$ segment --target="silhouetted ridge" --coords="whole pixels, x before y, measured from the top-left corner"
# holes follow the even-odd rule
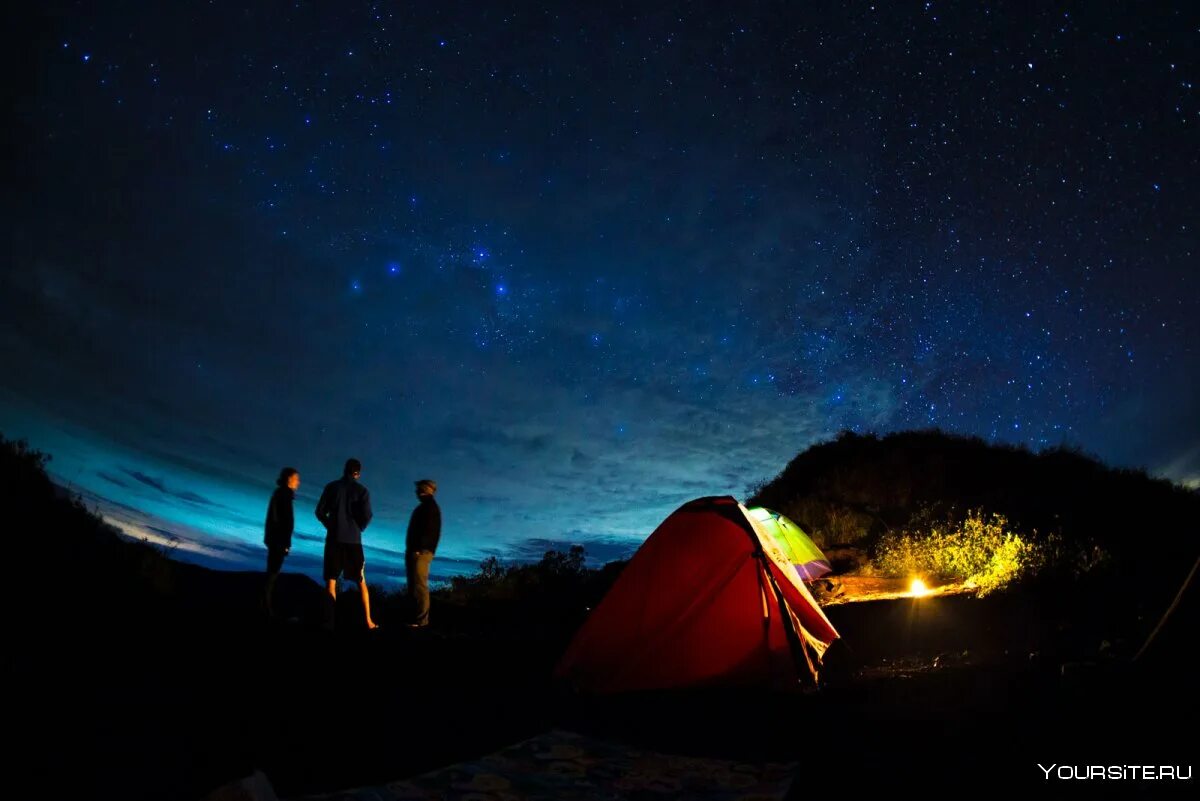
[[[843,433],[833,440],[815,445],[796,456],[776,478],[764,484],[749,501],[787,514],[824,547],[851,545],[870,548],[886,530],[918,527],[923,520],[946,520],[974,509],[1005,515],[1014,527],[1040,537],[1057,534],[1067,549],[1104,548],[1123,570],[1160,567],[1175,557],[1194,558],[1200,517],[1200,494],[1138,471],[1113,469],[1074,449],[1054,448],[1035,453],[1023,447],[989,444],[981,439],[928,430],[879,435]]]

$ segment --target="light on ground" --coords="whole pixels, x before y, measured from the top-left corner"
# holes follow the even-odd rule
[[[910,594],[915,597],[921,597],[929,594],[930,591],[926,584],[919,578],[913,578],[910,584]]]

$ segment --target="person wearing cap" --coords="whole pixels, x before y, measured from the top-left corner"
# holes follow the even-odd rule
[[[415,482],[415,490],[419,503],[412,513],[407,531],[405,558],[408,590],[415,612],[411,627],[423,627],[429,625],[430,598],[428,586],[428,574],[440,539],[441,525],[441,511],[434,497],[437,490],[436,481],[423,479]]]
[[[373,518],[368,489],[358,482],[363,467],[358,459],[349,459],[345,464],[343,477],[327,484],[314,512],[326,529],[323,573],[330,597],[336,602],[339,579],[343,577],[358,584],[368,630],[378,628],[371,615],[368,589],[365,579],[365,561],[361,535]]]

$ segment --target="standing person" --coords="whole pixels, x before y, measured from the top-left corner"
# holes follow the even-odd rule
[[[300,476],[296,468],[286,467],[281,470],[276,482],[277,486],[270,500],[266,516],[264,543],[268,549],[267,562],[267,578],[264,594],[264,605],[268,617],[273,617],[273,593],[277,577],[290,550],[294,528],[294,511],[293,506],[296,490],[300,484]]]
[[[428,574],[440,539],[441,525],[441,514],[439,506],[434,498],[437,488],[436,482],[429,479],[415,481],[418,505],[412,512],[407,531],[405,558],[408,590],[414,604],[415,616],[409,627],[423,627],[429,625],[430,596],[428,586]]]
[[[349,459],[345,464],[343,477],[326,485],[316,508],[316,515],[325,527],[327,532],[324,550],[324,564],[323,573],[331,599],[336,603],[339,576],[358,584],[368,629],[378,628],[371,616],[368,589],[365,580],[365,560],[362,545],[362,534],[373,517],[368,489],[358,482],[363,465],[356,459]]]

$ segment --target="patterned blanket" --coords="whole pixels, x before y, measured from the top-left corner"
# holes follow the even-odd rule
[[[461,763],[417,777],[378,786],[307,797],[306,801],[643,801],[673,798],[719,801],[767,801],[784,798],[792,781],[796,763],[745,763],[726,760],[677,756],[630,748],[565,731],[553,730],[472,762]]]

